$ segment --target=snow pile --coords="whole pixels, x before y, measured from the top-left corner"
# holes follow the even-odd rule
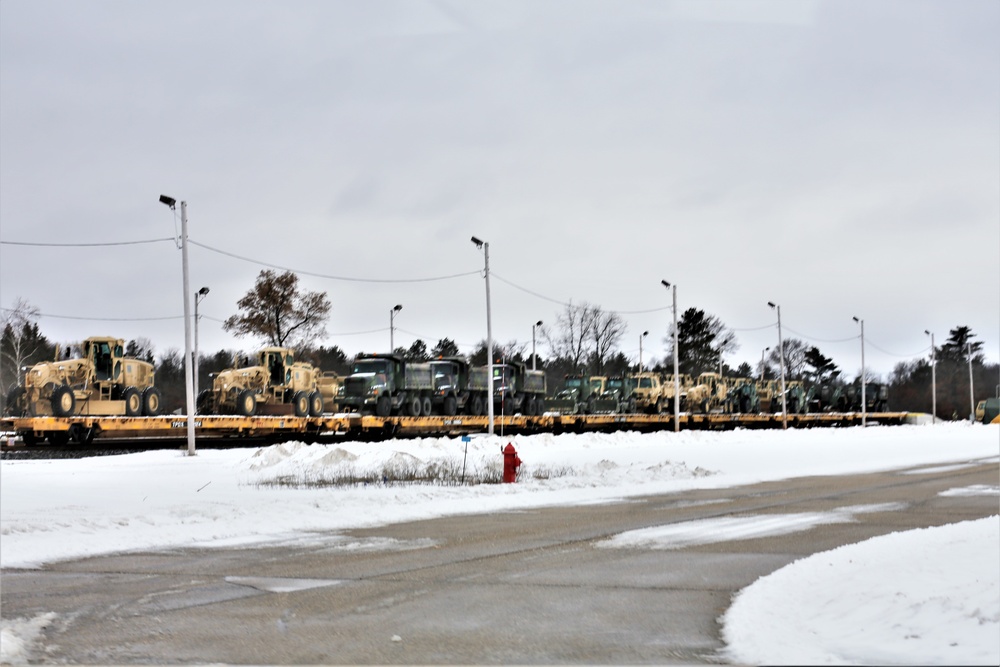
[[[807,557],[764,577],[739,593],[721,621],[729,659],[746,664],[793,664],[797,665],[854,664],[1000,665],[1000,516],[986,519],[887,535]]]

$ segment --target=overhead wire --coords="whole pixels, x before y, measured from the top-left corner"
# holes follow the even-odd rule
[[[43,247],[94,247],[117,246],[146,244],[173,241],[173,237],[129,241],[107,242],[70,243],[66,242],[29,242],[7,241],[0,240],[0,245],[26,246]]]

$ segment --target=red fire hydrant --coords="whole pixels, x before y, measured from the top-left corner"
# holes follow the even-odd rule
[[[520,466],[522,462],[512,444],[510,442],[502,451],[504,458],[503,479],[503,483],[514,483],[516,480],[517,470]]]

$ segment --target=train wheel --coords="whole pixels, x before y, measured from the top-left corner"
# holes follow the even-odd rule
[[[310,403],[308,394],[303,391],[297,391],[293,396],[292,402],[293,402],[295,416],[300,417],[308,416]]]
[[[156,387],[150,386],[145,389],[142,394],[142,415],[151,417],[159,415],[161,404],[161,396],[160,392]]]
[[[50,443],[51,444],[58,447],[66,446],[69,441],[69,431],[50,431],[47,436]]]
[[[251,389],[244,389],[238,393],[236,404],[237,413],[243,416],[253,416],[256,411],[256,399]]]
[[[125,416],[132,417],[140,416],[142,412],[142,398],[138,390],[134,387],[129,386],[125,388],[123,395],[123,399],[125,403]]]
[[[324,403],[322,394],[318,390],[311,393],[310,395],[309,404],[309,414],[313,417],[318,417],[322,415],[324,410]]]
[[[75,407],[75,396],[71,388],[66,385],[59,385],[52,391],[51,398],[51,406],[54,415],[58,417],[67,417],[73,414]]]

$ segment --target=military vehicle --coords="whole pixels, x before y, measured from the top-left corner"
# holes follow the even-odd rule
[[[320,372],[309,363],[295,361],[295,352],[292,348],[266,347],[257,352],[253,358],[245,358],[241,367],[228,369],[210,375],[213,381],[213,387],[200,392],[197,401],[197,411],[202,414],[235,414],[246,416],[261,414],[279,415],[292,414],[299,417],[320,416],[324,410],[324,399],[319,387]]]
[[[607,377],[601,376],[567,375],[564,380],[564,387],[557,392],[555,396],[546,400],[545,405],[547,410],[564,414],[592,414],[595,410],[597,400],[605,388]]]
[[[607,378],[603,392],[595,398],[592,413],[635,413],[635,403],[632,395],[635,385],[635,380],[633,376],[612,376]]]
[[[641,372],[633,376],[634,386],[630,399],[630,412],[638,412],[659,414],[666,408],[672,410],[672,404],[667,408],[667,388],[663,378],[660,374],[652,372]],[[670,396],[672,400],[673,385],[670,384]]]
[[[414,417],[432,414],[432,395],[434,386],[431,365],[425,362],[412,362],[393,354],[361,354],[356,357],[352,365],[351,374],[344,379],[339,397],[341,411],[372,412],[379,416],[389,416],[393,414],[403,414]]]
[[[693,382],[693,386],[689,387],[686,394],[686,409],[691,412],[720,412],[724,410],[730,382],[715,372],[703,372]]]
[[[737,413],[742,414],[755,413],[760,411],[760,402],[757,392],[757,384],[752,380],[744,378],[738,378],[730,383],[726,396],[725,405],[725,411],[729,413]]]
[[[83,341],[81,358],[58,360],[58,350],[55,361],[35,364],[25,373],[24,384],[13,389],[7,401],[12,413],[28,416],[45,416],[66,417],[78,415],[92,415],[97,416],[120,415],[132,417],[159,415],[161,395],[154,385],[153,364],[124,356],[124,340],[111,337],[91,337]]]
[[[442,357],[430,361],[433,386],[432,397],[432,413],[452,416],[466,410],[469,403],[471,394],[469,385],[470,369],[468,361],[462,357]],[[486,392],[485,371],[482,376],[484,381],[480,385],[480,401]]]
[[[514,415],[519,413],[530,416],[541,415],[545,412],[546,379],[543,371],[528,369],[523,362],[506,362],[493,365],[494,414]]]

